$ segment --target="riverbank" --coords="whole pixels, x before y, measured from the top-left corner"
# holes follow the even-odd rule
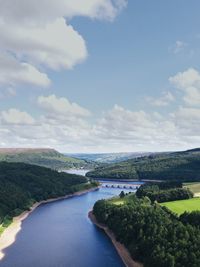
[[[106,226],[97,222],[97,221],[92,211],[91,210],[88,214],[88,216],[92,222],[94,224],[101,229],[104,230],[104,231],[111,240],[117,251],[119,255],[124,263],[126,267],[142,267],[144,266],[140,263],[133,260],[129,252],[124,245],[117,241],[113,232]]]
[[[95,191],[99,189],[99,187],[92,187],[94,188],[87,189],[80,191],[64,196],[41,201],[42,202],[36,202],[30,209],[30,210],[24,212],[18,216],[13,218],[13,223],[8,226],[1,235],[0,238],[0,260],[3,259],[4,255],[4,250],[15,242],[17,234],[20,232],[22,226],[22,222],[39,206],[43,204],[44,204],[61,200],[73,197],[78,196],[85,194],[89,192]]]

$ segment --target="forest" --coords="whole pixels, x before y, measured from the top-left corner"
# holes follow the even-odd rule
[[[122,179],[150,180],[163,180],[174,181],[178,180],[182,182],[200,181],[200,149],[191,150],[180,152],[154,154],[140,158],[127,160],[119,163],[111,164],[107,166],[99,167],[92,171],[87,173],[87,177],[99,178]]]
[[[187,188],[182,188],[182,184],[174,182],[168,183],[161,182],[163,183],[151,183],[142,185],[137,191],[135,195],[139,198],[147,197],[152,201],[150,202],[154,202],[156,201],[160,203],[172,201],[179,200],[189,199],[193,197],[193,193]]]
[[[87,183],[87,178],[81,176],[59,172],[43,167],[21,163],[16,163],[0,162],[0,225],[2,222],[6,224],[12,217],[18,215],[23,211],[28,209],[33,203],[51,198],[54,198],[66,195],[67,194],[73,193],[82,189],[94,186],[97,183]]]
[[[126,200],[124,204],[118,205],[109,200],[100,200],[96,202],[93,208],[93,213],[98,221],[99,222],[109,227],[115,235],[117,240],[126,246],[134,260],[144,263],[144,267],[200,267],[200,228],[199,213],[185,214],[179,217],[166,208],[161,206],[157,203],[151,203],[148,197],[146,197],[139,199],[133,194],[128,196],[125,196]]]

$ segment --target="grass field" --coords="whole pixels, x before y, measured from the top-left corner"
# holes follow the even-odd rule
[[[109,201],[110,202],[113,204],[118,205],[122,205],[126,203],[131,199],[133,195],[136,195],[133,193],[127,195],[126,194],[124,198],[120,198],[119,196],[111,198]]]
[[[174,201],[162,203],[160,205],[164,206],[168,208],[172,211],[178,214],[179,215],[185,212],[185,211],[190,212],[197,210],[200,210],[200,198],[191,198],[193,199],[185,200]]]
[[[117,205],[122,205],[126,202],[125,201],[124,199],[116,198],[112,198],[114,199],[110,200],[111,203]]]

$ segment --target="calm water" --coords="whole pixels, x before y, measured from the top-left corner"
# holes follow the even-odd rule
[[[43,205],[36,209],[22,224],[22,230],[18,233],[17,238],[15,243],[5,250],[5,257],[0,263],[0,267],[123,267],[124,265],[121,260],[111,242],[105,234],[91,223],[87,216],[88,212],[93,206],[96,200],[111,197],[120,193],[121,189],[101,188],[100,190],[88,193],[84,195]]]

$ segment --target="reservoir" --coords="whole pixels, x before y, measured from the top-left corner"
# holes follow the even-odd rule
[[[9,247],[4,250],[5,256],[0,262],[0,267],[123,267],[124,265],[111,242],[104,232],[92,224],[88,218],[88,213],[92,208],[96,201],[103,198],[109,198],[120,193],[122,189],[114,188],[100,188],[99,190],[82,195],[63,200],[61,200],[46,204],[40,206],[23,221],[21,230],[18,234],[15,242]]]

